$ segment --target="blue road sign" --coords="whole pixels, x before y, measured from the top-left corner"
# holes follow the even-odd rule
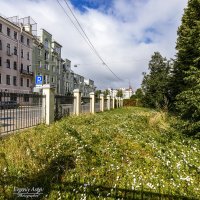
[[[35,83],[37,85],[42,85],[42,76],[36,76]]]

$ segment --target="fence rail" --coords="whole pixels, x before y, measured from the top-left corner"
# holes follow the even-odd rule
[[[91,98],[89,97],[82,97],[81,100],[81,112],[84,113],[89,113],[91,109],[90,110],[91,104],[90,106]]]
[[[54,110],[55,110],[54,114],[55,120],[58,120],[65,116],[68,116],[73,114],[74,112],[74,97],[72,96],[67,96],[55,95],[55,106]]]
[[[24,94],[14,93],[0,92],[0,136],[3,136],[10,132],[13,132],[22,129],[34,126],[44,122],[45,116],[45,96],[36,94]]]

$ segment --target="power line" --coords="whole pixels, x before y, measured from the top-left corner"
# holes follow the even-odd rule
[[[77,27],[76,25],[68,14],[65,10],[63,6],[60,4],[59,0],[57,0],[58,3],[61,7],[66,15],[69,19],[70,21],[74,26],[79,33],[88,45],[90,46],[90,45],[84,36]]]
[[[94,46],[87,35],[79,22],[77,18],[70,7],[66,0],[63,1],[66,3],[66,4],[71,13],[75,19],[79,27],[83,33],[83,36],[82,34],[73,21],[69,16],[62,5],[60,4],[59,0],[57,0],[57,1],[64,11],[67,16],[70,20],[73,25],[74,25],[76,29],[81,35],[92,50],[101,61],[103,65],[105,65],[108,69],[117,79],[121,80],[123,80],[119,78],[110,68],[103,59],[95,48]]]

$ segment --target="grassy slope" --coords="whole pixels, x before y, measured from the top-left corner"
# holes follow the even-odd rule
[[[146,191],[151,191],[199,197],[200,167],[199,161],[200,155],[200,141],[182,136],[179,132],[173,129],[170,125],[175,119],[167,116],[163,113],[158,112],[142,108],[123,108],[94,115],[86,115],[78,117],[71,117],[55,123],[49,127],[42,125],[13,136],[1,141],[0,150],[1,155],[0,166],[1,178],[7,181],[6,185],[0,194],[7,195],[12,194],[13,186],[39,186],[48,188],[49,195],[48,199],[53,199],[58,198],[59,193],[51,190],[52,183],[80,181],[96,185],[101,185],[113,188],[120,188],[141,189],[142,186]],[[13,178],[4,178],[14,176]]]

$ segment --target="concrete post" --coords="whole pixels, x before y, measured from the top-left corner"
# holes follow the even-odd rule
[[[107,109],[110,110],[111,109],[110,106],[111,99],[110,95],[107,95]]]
[[[100,111],[102,111],[103,113],[104,109],[104,94],[100,94]]]
[[[113,102],[112,108],[114,109],[115,107],[115,97],[112,98]]]
[[[95,112],[95,94],[96,93],[92,92],[90,94],[90,111],[93,115]]]
[[[119,107],[121,107],[121,99],[123,98],[119,97]]]
[[[121,107],[123,107],[123,98],[121,98]]]
[[[52,87],[48,84],[44,85],[43,84],[42,90],[43,88],[43,95],[47,96],[46,97],[44,101],[45,102],[43,109],[43,115],[45,118],[45,123],[48,125],[54,121],[54,116],[55,96],[54,98],[55,94],[55,88],[50,88]]]
[[[74,98],[74,114],[78,116],[80,114],[81,110],[81,93],[79,89],[75,89],[73,92],[75,100]]]

